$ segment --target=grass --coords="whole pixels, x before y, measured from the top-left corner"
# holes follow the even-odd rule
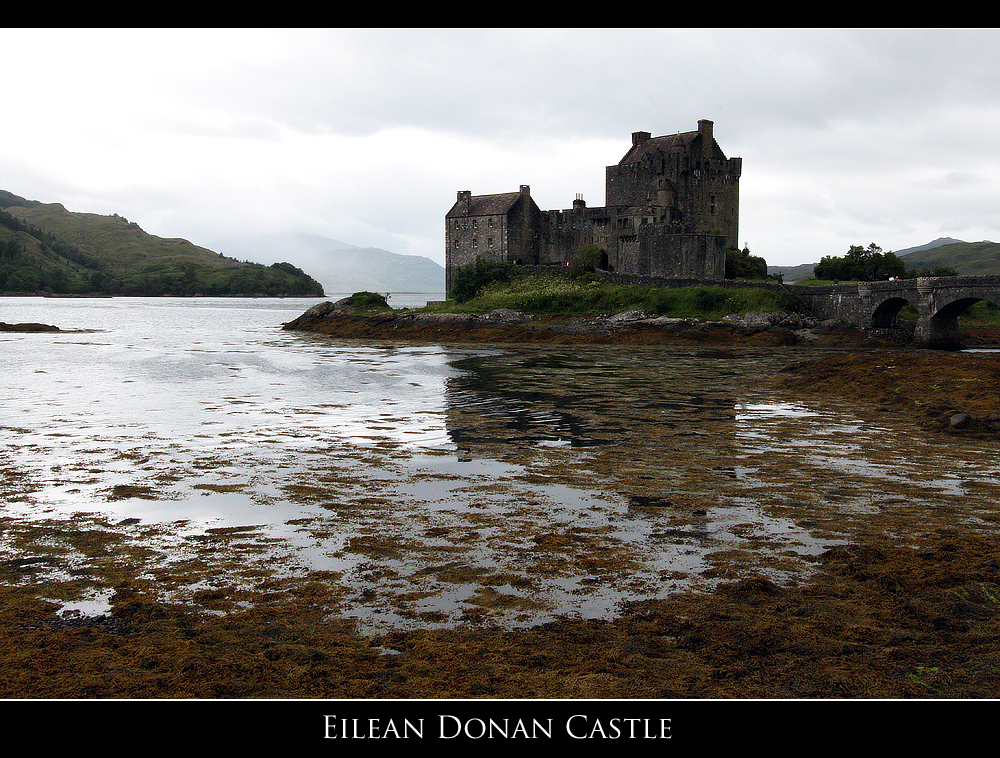
[[[809,286],[822,286],[838,284],[858,283],[858,280],[833,280],[811,278],[794,282],[796,285]]]
[[[991,326],[1000,325],[1000,309],[997,305],[987,301],[980,301],[975,303],[963,312],[960,317],[960,323],[968,326],[972,325],[981,326]]]
[[[1000,307],[988,301],[980,301],[973,304],[960,314],[959,319],[961,325],[983,327],[1000,325]],[[909,321],[915,321],[919,318],[919,314],[914,306],[908,304],[899,311],[898,318]]]
[[[555,318],[591,318],[632,309],[641,309],[657,315],[682,318],[717,319],[730,314],[743,314],[750,311],[776,312],[797,310],[797,302],[793,295],[760,288],[732,289],[710,286],[684,287],[673,288],[611,284],[594,277],[567,278],[554,275],[530,274],[518,276],[508,282],[491,284],[485,287],[472,299],[460,305],[451,301],[439,306],[428,306],[429,310],[480,313],[502,308]]]

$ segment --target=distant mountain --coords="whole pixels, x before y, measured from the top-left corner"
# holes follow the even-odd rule
[[[0,191],[0,293],[57,294],[165,295],[250,296],[323,296],[321,284],[287,261],[268,266],[236,260],[178,238],[162,238],[146,233],[137,224],[119,216],[72,212],[60,204],[28,200],[7,191]]]
[[[939,238],[924,245],[893,251],[897,256],[902,257],[908,270],[918,270],[940,266],[952,267],[964,276],[1000,274],[1000,243],[986,241],[971,243],[951,238]],[[816,263],[793,266],[768,266],[768,274],[781,273],[786,284],[811,278]]]
[[[904,260],[908,269],[922,269],[940,266],[948,266],[954,268],[961,275],[971,276],[994,275],[1000,274],[1000,244],[991,241],[969,242],[954,241],[931,248],[916,249],[912,252],[906,252]],[[903,251],[896,253],[902,255]]]
[[[325,290],[330,293],[350,293],[364,290],[378,292],[445,292],[445,269],[427,257],[399,254],[372,247],[360,247],[322,236],[293,233],[226,238],[213,243],[214,247],[227,255],[253,260],[264,258],[277,258],[288,261],[307,270],[323,284]]]
[[[817,263],[803,264],[793,266],[768,266],[767,271],[768,275],[776,275],[780,274],[784,283],[788,284],[807,279],[812,278],[814,268]]]
[[[964,244],[963,241],[952,238],[939,238],[925,245],[899,250],[893,251],[896,255],[900,257],[914,253],[925,251],[944,246],[954,244]]]

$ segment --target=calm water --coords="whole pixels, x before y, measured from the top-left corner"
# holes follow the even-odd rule
[[[944,450],[906,425],[864,418],[847,406],[783,395],[770,381],[782,365],[807,353],[723,350],[472,347],[340,341],[279,328],[321,299],[84,299],[0,298],[0,321],[49,323],[71,332],[0,335],[0,357],[5,389],[0,421],[2,465],[24,477],[23,492],[9,487],[0,511],[5,518],[67,520],[86,513],[119,525],[161,526],[145,536],[164,561],[184,561],[206,535],[241,527],[244,543],[221,549],[215,587],[236,587],[258,581],[261,570],[294,577],[325,570],[339,577],[343,598],[336,612],[377,628],[483,622],[529,625],[563,614],[611,616],[625,600],[659,596],[756,572],[789,582],[807,575],[815,555],[880,525],[910,535],[913,509],[927,513],[924,529],[947,523],[990,528],[1000,486],[998,455],[990,446],[963,443]],[[96,586],[91,603],[75,604],[82,612],[98,612],[106,595]],[[389,299],[394,306],[422,305],[431,295]],[[17,548],[0,536],[4,556],[19,556]]]

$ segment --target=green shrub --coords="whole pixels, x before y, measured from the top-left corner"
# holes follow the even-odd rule
[[[384,295],[368,291],[354,292],[348,299],[351,307],[360,310],[382,310],[390,308]]]
[[[602,254],[600,249],[593,245],[586,245],[577,250],[566,273],[569,278],[576,278],[590,274],[593,274],[600,265]]]
[[[475,297],[482,288],[495,282],[507,282],[517,273],[517,268],[514,264],[477,257],[475,262],[456,269],[450,292],[450,297],[459,303],[463,303]]]
[[[766,260],[760,257],[751,255],[748,246],[741,250],[731,248],[726,251],[725,279],[767,279],[767,265]]]

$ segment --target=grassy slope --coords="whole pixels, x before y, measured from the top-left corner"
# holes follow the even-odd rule
[[[187,261],[206,268],[239,267],[239,262],[195,245],[183,239],[159,237],[145,233],[138,225],[118,216],[106,216],[95,214],[70,212],[57,202],[26,207],[13,207],[5,209],[10,214],[44,230],[90,254],[97,256],[122,272],[135,272],[155,264],[178,264]]]
[[[960,275],[975,276],[1000,274],[1000,243],[984,241],[980,242],[965,242],[952,244],[906,254],[903,259],[908,269],[920,269],[938,266],[950,266],[956,269]]]
[[[322,287],[302,272],[284,263],[279,267],[237,261],[179,238],[163,238],[148,234],[121,216],[71,212],[59,203],[42,204],[3,192],[0,201],[4,213],[28,225],[28,230],[16,231],[0,224],[0,244],[16,241],[19,251],[0,260],[0,291],[16,292],[53,291],[59,293],[149,294],[298,295],[317,296],[322,294]]]

